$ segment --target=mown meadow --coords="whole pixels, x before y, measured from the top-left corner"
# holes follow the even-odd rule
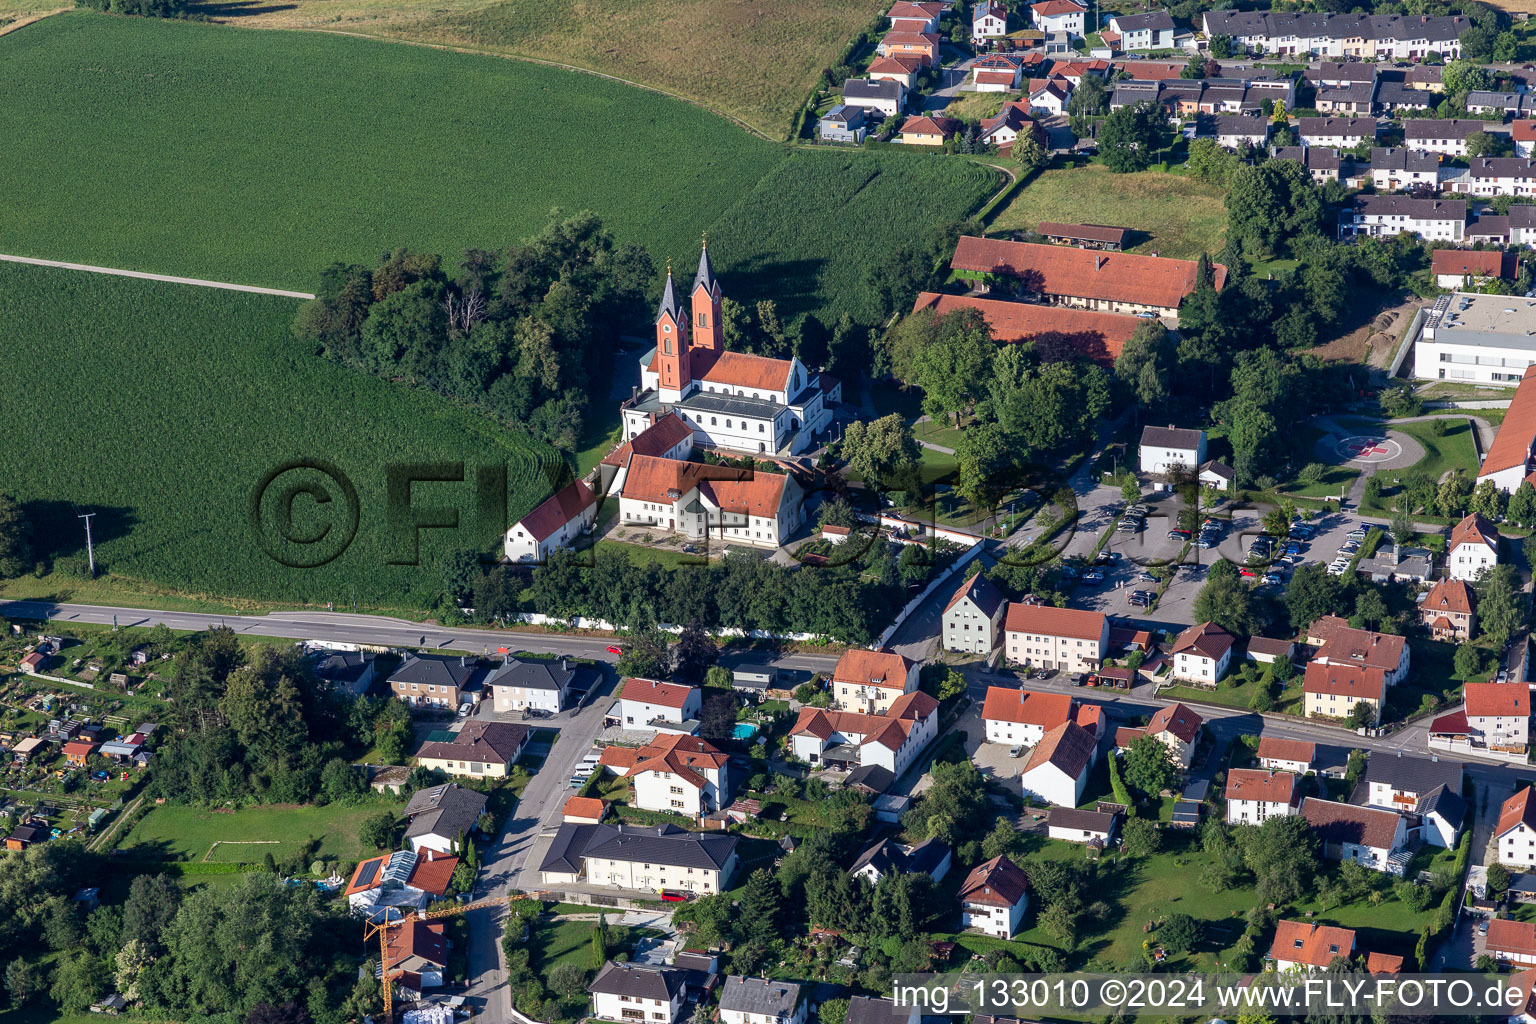
[[[336,259],[373,264],[382,252],[401,245],[455,257],[467,248],[503,246],[541,229],[553,208],[596,211],[619,239],[647,245],[659,266],[670,256],[690,265],[705,230],[727,289],[770,297],[782,266],[799,272],[792,308],[835,314],[861,301],[848,292],[889,245],[970,214],[1002,179],[965,161],[895,153],[800,153],[762,139],[693,105],[593,76],[511,60],[315,33],[238,31],[224,26],[118,17],[81,11],[57,15],[0,38],[0,136],[8,140],[0,177],[8,215],[0,220],[0,252],[311,291],[321,268]]]
[[[93,511],[97,561],[116,577],[153,582],[193,594],[231,594],[273,601],[348,604],[407,609],[429,605],[439,590],[438,558],[456,544],[456,533],[423,530],[419,566],[386,564],[398,549],[385,528],[385,471],[390,462],[503,462],[508,466],[509,516],[518,517],[549,492],[544,468],[559,462],[555,451],[423,390],[387,382],[324,360],[290,333],[295,300],[0,263],[0,323],[5,326],[6,386],[0,393],[0,486],[29,505],[44,553],[78,572],[85,552],[79,512]],[[266,473],[292,459],[323,459],[342,471],[356,487],[361,518],[354,542],[336,560],[317,568],[285,568],[262,551],[249,527],[249,499]],[[416,484],[413,504],[459,508],[467,527],[474,522],[471,484]],[[299,498],[290,536],[314,535],[328,511]]]

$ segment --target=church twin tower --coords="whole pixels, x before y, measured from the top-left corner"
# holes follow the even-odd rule
[[[705,373],[724,350],[721,322],[722,291],[710,265],[706,244],[703,248],[691,293],[691,315],[685,312],[676,295],[670,264],[656,322],[656,356],[653,364],[658,372],[658,391],[685,394],[695,379]]]

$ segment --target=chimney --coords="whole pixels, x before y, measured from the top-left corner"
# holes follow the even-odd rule
[[[1102,268],[1107,261],[1107,257],[1101,254],[1095,257],[1096,271]]]
[[[468,667],[468,660],[467,656],[461,655],[460,662],[462,667]]]

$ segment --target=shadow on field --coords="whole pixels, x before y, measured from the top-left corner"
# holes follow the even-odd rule
[[[126,536],[139,521],[132,508],[95,505],[78,505],[71,502],[36,500],[22,503],[23,516],[33,527],[34,556],[38,562],[49,564],[60,558],[86,555],[86,523],[79,516],[90,514],[90,532],[92,541],[97,548],[107,541]]]
[[[780,319],[786,324],[799,314],[820,308],[820,277],[825,260],[815,258],[785,261],[760,259],[733,260],[729,268],[732,297],[751,308],[761,299],[771,299],[775,302]]]
[[[296,9],[297,5],[292,3],[260,3],[255,0],[227,0],[227,2],[195,3],[189,7],[192,11],[210,18],[236,18],[246,16],[253,16]]]

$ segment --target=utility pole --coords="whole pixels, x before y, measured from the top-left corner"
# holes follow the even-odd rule
[[[90,525],[90,519],[98,513],[90,513],[76,516],[85,520],[90,576],[94,580],[95,571],[93,546]]]

